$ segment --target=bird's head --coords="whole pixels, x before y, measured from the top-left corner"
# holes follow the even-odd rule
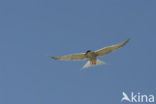
[[[91,50],[87,50],[85,53],[86,56],[90,51],[91,53]]]

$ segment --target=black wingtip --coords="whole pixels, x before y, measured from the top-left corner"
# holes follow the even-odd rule
[[[129,42],[130,38],[129,38],[120,44],[122,45],[120,46],[123,46]]]
[[[129,42],[130,38],[129,38],[123,43],[125,43]]]
[[[53,59],[57,60],[59,58],[52,56],[47,56]]]

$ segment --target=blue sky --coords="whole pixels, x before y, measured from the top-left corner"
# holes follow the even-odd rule
[[[155,80],[156,66],[156,48],[155,46],[156,32],[155,28],[156,24],[156,11],[155,0],[0,0],[0,46],[1,50],[0,67],[0,104],[118,104],[122,104],[120,101],[122,97],[122,92],[130,93],[132,91],[144,94],[156,94],[155,90],[156,86]],[[119,43],[127,39],[127,38],[131,38],[130,42],[124,47],[100,59],[108,63],[109,64],[90,68],[80,71],[82,66],[87,62],[85,61],[56,61],[49,58],[48,55],[56,56],[67,55],[65,54],[84,52],[89,49],[93,51],[103,47]]]

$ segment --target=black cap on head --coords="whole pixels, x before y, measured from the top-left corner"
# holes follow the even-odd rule
[[[87,52],[91,52],[91,50],[87,50],[86,52],[89,53]]]

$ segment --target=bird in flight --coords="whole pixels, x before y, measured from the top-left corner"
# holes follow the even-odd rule
[[[74,54],[63,56],[48,56],[52,58],[52,59],[59,60],[83,60],[87,59],[89,60],[83,67],[83,68],[87,68],[91,66],[95,66],[97,65],[104,64],[106,63],[96,58],[98,57],[106,55],[124,46],[130,39],[127,39],[127,40],[121,43],[114,45],[106,47],[103,48],[96,51],[93,51],[89,50],[84,53]]]

